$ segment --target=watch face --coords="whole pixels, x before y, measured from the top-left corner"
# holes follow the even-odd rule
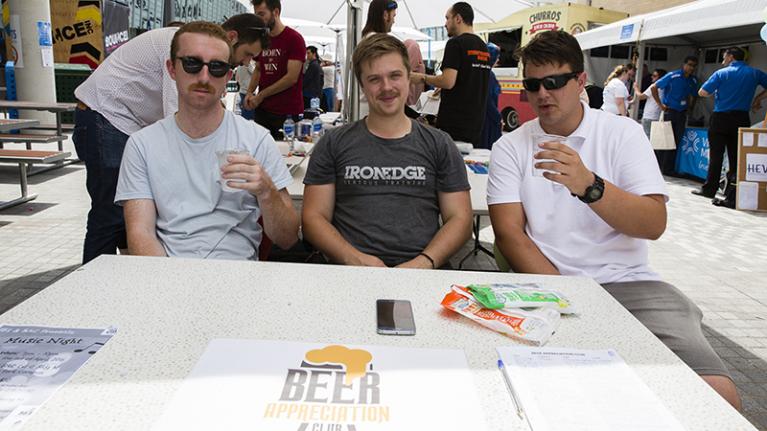
[[[598,188],[594,187],[589,191],[588,196],[590,200],[595,201],[593,200],[597,200],[601,197],[602,193],[602,190]]]

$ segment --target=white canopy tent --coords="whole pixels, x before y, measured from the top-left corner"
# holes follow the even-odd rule
[[[729,39],[736,43],[744,27],[755,27],[757,35],[765,21],[762,12],[767,5],[767,0],[699,0],[687,4],[651,13],[631,17],[575,35],[583,50],[617,44],[651,41],[660,44],[679,44],[704,43],[721,40],[725,44]]]
[[[422,57],[426,60],[435,60],[439,61],[443,58],[446,45],[448,41],[427,41],[425,42],[419,42],[419,46],[421,51]]]
[[[282,0],[283,10],[281,15],[297,18],[322,22],[328,24],[342,25],[346,24],[351,0]],[[396,21],[397,26],[419,29],[444,25],[445,21],[444,14],[456,0],[397,0],[399,6]],[[474,0],[469,2],[475,10],[475,22],[495,22],[525,7],[532,6],[533,2],[514,0]],[[369,1],[364,0],[363,13],[363,23]],[[249,1],[244,2],[251,9]]]
[[[760,42],[759,32],[764,23],[763,11],[767,5],[767,0],[699,0],[687,4],[651,13],[631,17],[581,33],[575,36],[584,51],[595,48],[629,43],[637,46],[638,57],[637,68],[643,70],[645,44],[651,44],[655,46],[687,46],[697,49],[705,47],[724,47],[733,45]],[[635,108],[634,115],[639,111]]]
[[[282,18],[283,23],[301,33],[308,46],[309,42],[317,42],[323,45],[335,45],[336,41],[336,36],[339,32],[346,39],[346,26],[342,25],[326,24],[319,22],[287,17]],[[413,28],[400,26],[393,26],[391,34],[401,40],[412,39],[418,41],[426,41],[431,40],[430,36]]]

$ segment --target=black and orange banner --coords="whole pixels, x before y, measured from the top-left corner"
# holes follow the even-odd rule
[[[111,0],[104,0],[103,7],[103,15],[102,24],[104,39],[105,57],[109,55],[115,50],[121,46],[129,40],[129,28],[130,8],[126,5],[121,4]]]

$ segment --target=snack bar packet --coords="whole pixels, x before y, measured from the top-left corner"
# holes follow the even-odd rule
[[[559,325],[560,313],[552,309],[545,308],[529,311],[514,309],[489,309],[482,306],[464,286],[453,285],[451,290],[443,299],[441,303],[444,307],[460,314],[486,327],[518,340],[539,346],[544,344],[554,332]]]
[[[475,300],[486,308],[493,309],[524,308],[552,308],[563,314],[570,314],[575,312],[571,302],[560,292],[544,288],[537,284],[471,284],[466,289],[473,295]]]

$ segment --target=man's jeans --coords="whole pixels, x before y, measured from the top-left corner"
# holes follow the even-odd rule
[[[116,254],[117,248],[127,248],[126,233],[122,207],[114,204],[114,200],[122,156],[128,136],[117,129],[99,113],[89,109],[83,110],[78,108],[75,113],[75,126],[72,138],[79,158],[86,165],[86,187],[91,199],[91,208],[88,214],[87,227],[83,251],[83,263],[86,263],[102,254]]]
[[[248,120],[254,120],[254,110],[248,110],[244,105],[246,94],[242,93],[239,93],[239,102],[240,106],[241,114],[242,117]]]
[[[322,91],[323,98],[325,103],[324,108],[326,112],[330,112],[334,111],[335,99],[335,89],[332,87],[328,88],[324,88]]]

